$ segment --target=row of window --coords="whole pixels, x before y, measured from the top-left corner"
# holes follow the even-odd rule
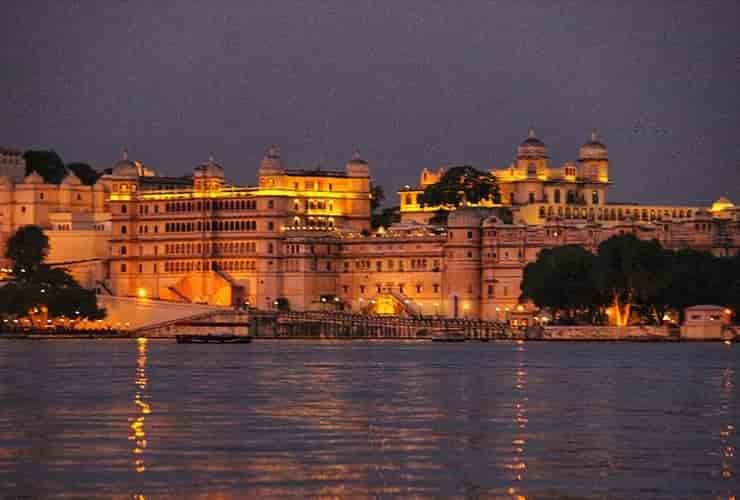
[[[386,260],[385,266],[382,260],[375,261],[375,271],[377,272],[398,270],[399,271],[405,271],[405,260],[398,260],[397,263],[393,260]],[[428,270],[428,263],[427,259],[412,259],[408,261],[411,270],[420,271]],[[355,269],[360,270],[369,270],[372,266],[371,261],[367,260],[357,260],[355,263]],[[439,271],[439,260],[435,258],[432,262],[432,271]],[[350,271],[350,262],[346,261],[344,263],[344,271]]]
[[[303,205],[304,210],[325,210],[334,211],[334,206],[333,201],[317,200],[311,200],[305,199]],[[300,203],[298,200],[294,200],[293,205],[294,211],[300,211],[301,209]]]
[[[218,220],[215,221],[179,222],[165,223],[165,232],[183,232],[206,231],[257,231],[257,221],[253,220]],[[266,228],[267,231],[274,231],[275,225],[273,221],[267,221]]]
[[[207,210],[257,210],[257,200],[249,199],[240,199],[238,200],[223,200],[184,202],[170,202],[165,204],[165,211],[169,213],[174,212],[187,212]],[[274,208],[274,200],[267,200],[267,208]]]
[[[256,261],[252,260],[212,260],[207,261],[182,261],[166,262],[164,265],[164,272],[184,272],[217,270],[232,271],[252,271],[256,270]],[[128,272],[128,267],[126,263],[121,263],[119,268],[122,273]],[[144,264],[138,264],[138,273],[144,272]],[[152,270],[154,273],[158,273],[158,265],[153,263]],[[268,260],[268,268],[272,268],[273,262]]]
[[[208,254],[212,252],[224,254],[235,254],[256,253],[257,249],[257,242],[243,242],[235,242],[193,243],[165,244],[165,253],[172,255],[183,254],[187,255],[194,254],[199,255],[203,253]]]
[[[219,270],[228,271],[252,271],[256,270],[256,261],[252,260],[213,260],[211,261],[178,261],[165,263],[165,272],[183,272]],[[272,266],[272,262],[268,262],[268,266]]]
[[[384,286],[380,284],[376,284],[375,286],[376,294],[393,292],[397,289],[399,294],[405,294],[407,290],[406,284],[401,283],[394,286]],[[421,294],[423,291],[423,284],[415,284],[412,289],[415,289],[417,294]],[[440,285],[436,283],[432,285],[433,293],[439,293],[439,287]],[[359,290],[360,294],[364,295],[366,291],[366,285],[360,285]],[[343,285],[343,293],[348,294],[350,287],[347,285]]]
[[[557,216],[568,218],[592,218],[598,220],[618,220],[633,219],[646,221],[661,220],[665,217],[680,218],[689,218],[693,215],[691,210],[664,210],[646,209],[600,208],[596,209],[592,208],[582,208],[558,207],[556,212],[553,206],[548,206],[546,210],[544,206],[539,208],[539,217],[542,218],[554,216],[557,212]]]

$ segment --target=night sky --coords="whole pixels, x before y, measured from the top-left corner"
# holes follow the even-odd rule
[[[576,159],[577,149],[595,126],[610,150],[611,201],[708,204],[722,194],[740,204],[740,1],[683,2],[447,1],[228,2],[56,1],[2,1],[0,147],[55,149],[66,162],[85,161],[100,169],[113,165],[126,145],[132,157],[168,176],[185,174],[213,153],[233,183],[255,184],[257,166],[268,144],[277,143],[289,167],[342,168],[356,144],[370,163],[372,174],[396,203],[395,187],[417,183],[420,168],[463,163],[482,168],[507,166],[531,124],[549,147],[552,164]]]

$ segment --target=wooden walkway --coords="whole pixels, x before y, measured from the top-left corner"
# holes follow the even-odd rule
[[[422,339],[431,337],[432,331],[443,329],[452,329],[463,332],[468,339],[498,339],[515,338],[519,336],[511,333],[504,322],[424,317],[400,317],[378,316],[339,312],[288,312],[268,313],[252,312],[252,323],[255,336],[286,338],[311,338],[344,339],[360,338],[375,339],[393,338],[398,339]]]

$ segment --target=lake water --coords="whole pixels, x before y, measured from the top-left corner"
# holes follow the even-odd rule
[[[164,340],[34,341],[0,341],[0,498],[224,498],[347,497],[574,498],[730,498],[738,493],[739,346],[716,343],[641,344],[633,343],[471,343],[258,341],[250,345],[180,345]]]

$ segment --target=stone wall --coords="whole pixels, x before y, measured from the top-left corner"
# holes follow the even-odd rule
[[[669,326],[630,326],[626,327],[606,326],[549,326],[544,328],[542,339],[545,340],[631,340],[636,339],[647,340],[654,339],[658,340],[671,338]]]
[[[141,298],[120,297],[104,295],[98,295],[98,305],[107,309],[107,316],[101,323],[93,322],[88,326],[93,327],[108,327],[124,330],[132,330],[189,317],[204,313],[222,311],[230,311],[230,308],[191,304],[177,303]]]

